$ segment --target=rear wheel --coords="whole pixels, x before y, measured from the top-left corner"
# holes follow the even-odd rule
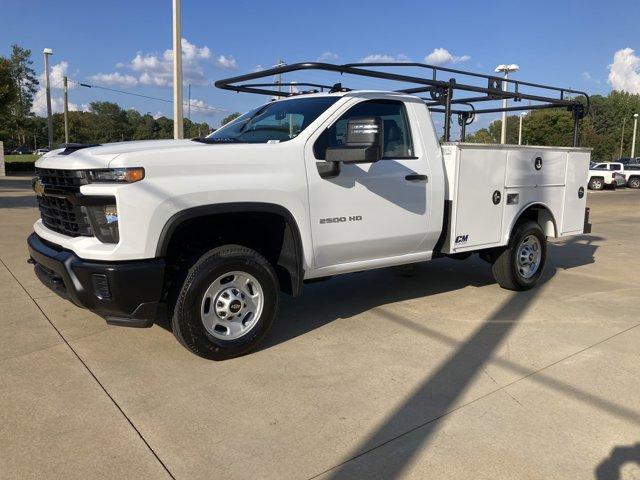
[[[216,360],[221,360],[242,355],[255,348],[271,328],[277,314],[279,290],[277,276],[270,263],[253,249],[235,245],[228,245],[211,250],[205,254],[190,268],[176,301],[172,321],[172,331],[182,345],[201,357]]]
[[[628,187],[631,188],[637,189],[640,188],[640,177],[634,177],[630,178],[627,184]]]
[[[591,178],[588,184],[588,188],[594,190],[602,190],[604,187],[604,183],[603,179],[599,177]]]
[[[508,246],[497,256],[493,264],[492,269],[496,281],[505,289],[520,291],[529,289],[536,285],[542,274],[546,262],[547,248],[546,238],[540,226],[535,221],[527,220],[520,223],[513,232]]]

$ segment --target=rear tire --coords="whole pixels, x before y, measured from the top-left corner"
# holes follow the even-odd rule
[[[640,188],[640,177],[633,177],[628,181],[627,185],[629,188],[638,189]]]
[[[602,190],[604,187],[604,182],[602,178],[596,177],[591,179],[590,179],[588,184],[588,188],[592,190]]]
[[[180,343],[197,355],[211,360],[222,360],[240,356],[254,349],[268,333],[277,315],[279,288],[277,276],[271,264],[255,250],[236,245],[225,245],[211,250],[197,260],[188,272],[175,302],[172,320],[172,331]]]
[[[530,220],[525,220],[518,224],[513,231],[508,245],[496,258],[492,266],[492,271],[495,279],[501,287],[510,290],[519,291],[528,290],[537,284],[543,272],[545,266],[547,253],[547,243],[545,235],[538,223]]]

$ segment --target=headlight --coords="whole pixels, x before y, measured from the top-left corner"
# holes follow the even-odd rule
[[[116,205],[101,205],[99,206],[95,206],[85,207],[93,230],[96,237],[103,243],[118,243],[119,239],[118,217],[118,213]]]
[[[144,168],[138,167],[134,168],[123,168],[105,169],[87,170],[87,178],[90,183],[133,183],[142,180],[145,176]]]

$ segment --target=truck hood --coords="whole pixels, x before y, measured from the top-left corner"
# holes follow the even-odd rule
[[[189,140],[148,140],[146,141],[134,141],[113,143],[90,147],[81,148],[71,152],[66,152],[62,149],[54,150],[46,154],[37,161],[35,165],[39,168],[76,169],[107,168],[112,161],[120,155],[138,152],[159,152],[173,149],[202,148],[202,144]]]

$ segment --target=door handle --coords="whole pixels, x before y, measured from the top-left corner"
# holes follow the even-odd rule
[[[406,181],[421,182],[428,182],[428,176],[426,175],[414,174],[410,174],[405,176]]]

